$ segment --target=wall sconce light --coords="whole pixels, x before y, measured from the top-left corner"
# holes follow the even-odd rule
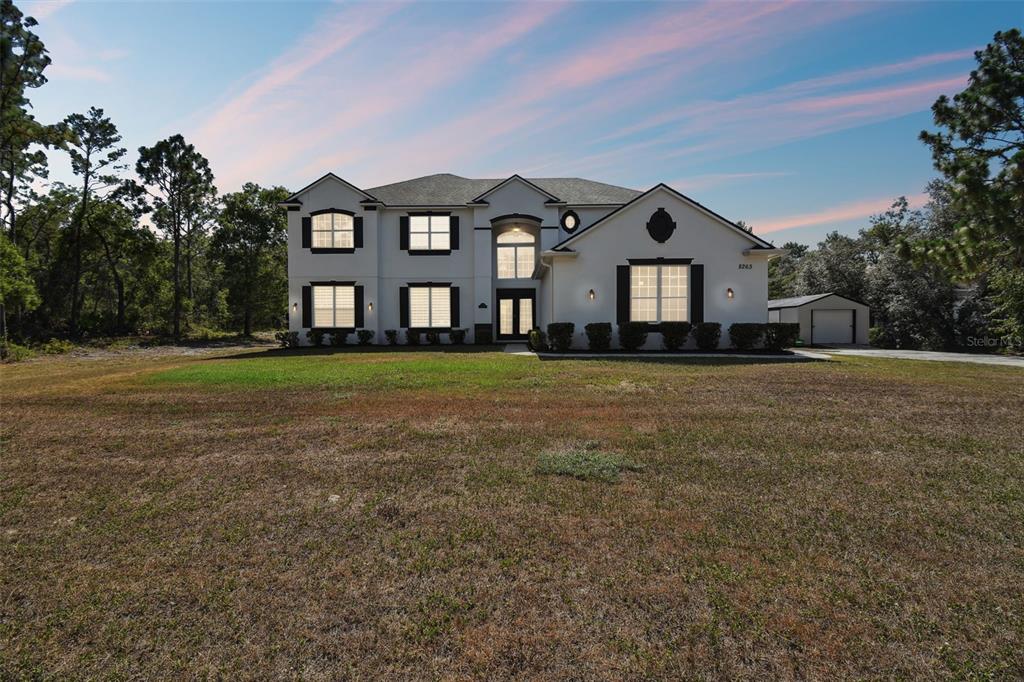
[[[295,312],[298,310],[298,304],[299,303],[295,302],[292,307],[292,311]]]
[[[734,297],[734,292],[732,288],[727,288],[726,294],[728,299],[733,299]]]
[[[374,307],[372,302],[369,302],[368,305],[368,309],[371,313],[372,312]]]
[[[593,301],[594,300],[595,300],[596,295],[594,289],[590,289],[587,295],[589,300]]]

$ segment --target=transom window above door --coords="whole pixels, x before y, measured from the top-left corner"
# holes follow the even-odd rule
[[[450,216],[446,215],[409,215],[409,249],[413,251],[446,251],[451,249]]]
[[[317,249],[321,248],[334,249],[342,248],[347,249],[354,248],[355,238],[354,217],[348,214],[334,211],[329,211],[312,215],[312,248]]]
[[[521,231],[510,231],[499,234],[497,238],[497,278],[502,279],[519,279],[531,277],[535,266],[535,239],[532,234]]]
[[[630,320],[636,322],[652,322],[687,321],[689,312],[688,307],[688,291],[689,267],[685,265],[631,265],[630,270]]]

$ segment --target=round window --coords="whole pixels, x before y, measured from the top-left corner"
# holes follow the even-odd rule
[[[579,216],[574,211],[570,210],[563,214],[561,220],[561,226],[566,232],[571,233],[577,229],[579,225]]]

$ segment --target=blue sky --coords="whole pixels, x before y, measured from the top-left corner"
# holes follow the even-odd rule
[[[135,149],[179,131],[209,158],[221,192],[235,191],[247,180],[297,189],[330,170],[363,188],[438,171],[474,177],[581,176],[643,189],[664,181],[730,218],[745,221],[771,241],[814,243],[830,230],[852,233],[901,194],[920,206],[924,186],[934,175],[929,154],[916,135],[932,125],[929,107],[938,95],[961,91],[974,62],[971,52],[985,45],[996,31],[1024,24],[1022,3],[800,2],[655,3],[355,2],[109,2],[42,0],[18,5],[41,22],[36,30],[51,51],[50,82],[32,95],[37,119],[50,122],[92,106],[101,106],[120,128],[134,163]],[[53,179],[70,179],[66,158],[57,154],[51,162]]]

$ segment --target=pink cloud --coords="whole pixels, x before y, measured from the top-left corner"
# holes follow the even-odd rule
[[[775,171],[764,172],[716,173],[699,175],[687,178],[680,179],[665,183],[672,187],[685,191],[701,190],[726,184],[751,180],[794,176],[793,172]]]
[[[757,234],[766,234],[801,227],[807,227],[858,219],[864,219],[888,210],[894,201],[894,197],[886,197],[846,203],[815,212],[769,219],[755,220],[751,221]],[[906,197],[911,207],[920,207],[928,202],[928,195],[920,193]]]

